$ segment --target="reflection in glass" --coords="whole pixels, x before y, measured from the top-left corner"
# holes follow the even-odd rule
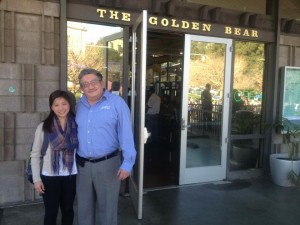
[[[260,139],[252,137],[254,135],[260,134],[261,122],[261,106],[263,99],[262,91],[263,85],[264,59],[264,44],[249,42],[236,42],[235,48],[234,79],[233,84],[232,107],[232,118],[231,131],[232,137],[230,155],[230,170],[240,170],[260,167],[259,157],[260,155]]]
[[[119,92],[121,96],[122,95],[122,91],[123,73],[123,39],[115,39],[117,40],[110,41],[108,42],[107,55],[107,89],[115,92]]]
[[[189,78],[188,109],[188,123],[187,146],[187,168],[220,165],[221,163],[221,150],[219,141],[221,137],[222,117],[223,91],[225,67],[225,53],[226,45],[223,44],[193,41],[191,43],[190,70]]]
[[[109,36],[113,34],[122,32],[122,28],[118,27],[114,27],[85,23],[69,21],[67,23],[67,42],[68,46],[67,53],[68,60],[67,65],[67,85],[68,89],[75,94],[76,98],[79,98],[81,96],[81,92],[78,79],[78,75],[81,70],[88,67],[96,69],[102,73],[104,77],[104,82],[107,82],[106,73],[107,67],[111,65],[111,71],[118,76],[123,76],[119,71],[123,70],[122,66],[124,65],[120,64],[123,52],[122,44],[120,43],[114,45],[108,46],[106,41]],[[107,49],[111,48],[110,54],[108,56],[110,60],[108,66],[106,61]]]

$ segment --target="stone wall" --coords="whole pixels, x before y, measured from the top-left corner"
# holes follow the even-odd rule
[[[60,87],[60,67],[59,24],[59,4],[52,2],[45,2],[34,0],[2,0],[0,3],[0,172],[0,205],[4,205],[18,202],[31,201],[41,198],[35,194],[31,184],[26,180],[24,175],[25,163],[28,158],[36,127],[47,115],[49,110],[48,98],[50,93]]]

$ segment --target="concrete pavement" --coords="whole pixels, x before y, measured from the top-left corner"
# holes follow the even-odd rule
[[[257,179],[228,181],[208,184],[184,186],[176,188],[146,192],[144,196],[143,220],[137,220],[131,201],[129,197],[120,197],[119,206],[119,225],[224,225],[290,225],[299,223],[300,203],[300,188],[285,188],[274,185],[268,177],[264,177]],[[43,204],[32,204],[3,208],[0,211],[0,225],[43,225]],[[75,221],[74,225],[78,225]]]

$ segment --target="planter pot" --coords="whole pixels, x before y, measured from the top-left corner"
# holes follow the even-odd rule
[[[274,183],[280,186],[287,187],[295,186],[288,179],[288,175],[292,169],[297,173],[295,174],[299,174],[300,170],[300,160],[296,161],[292,161],[288,160],[288,154],[271,154],[270,157],[270,168],[272,179]]]
[[[246,169],[255,168],[256,166],[259,154],[259,149],[254,147],[253,145],[233,145],[232,148],[232,161],[238,168],[239,169]]]

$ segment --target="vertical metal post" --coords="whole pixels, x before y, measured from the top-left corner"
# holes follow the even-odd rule
[[[67,88],[67,14],[67,5],[66,0],[60,0],[60,89],[62,90],[66,90]]]

